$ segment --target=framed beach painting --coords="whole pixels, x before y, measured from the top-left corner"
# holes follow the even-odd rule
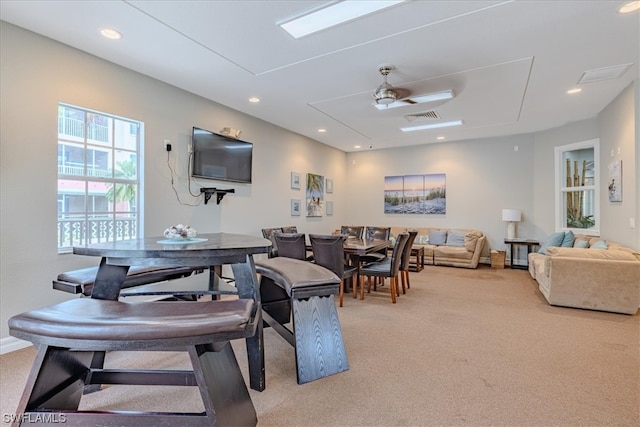
[[[389,176],[385,177],[384,188],[384,214],[446,214],[446,175],[442,173],[439,174],[429,174],[394,176]]]
[[[622,202],[622,161],[620,160],[610,162],[609,167],[608,189],[609,201],[611,202]]]
[[[306,217],[319,217],[323,216],[324,206],[324,183],[325,185],[324,177],[316,174],[308,173],[307,176],[306,199]]]

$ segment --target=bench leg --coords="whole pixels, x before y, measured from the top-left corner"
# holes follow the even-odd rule
[[[40,409],[77,410],[83,393],[83,388],[88,379],[93,352],[72,352],[67,349],[40,345],[26,384],[23,394],[16,411],[16,419],[12,425],[20,425],[20,415]],[[27,414],[25,420],[29,419]]]
[[[349,368],[339,319],[333,294],[327,296],[314,296],[307,299],[292,299],[295,342],[295,347],[297,374],[297,380],[299,384],[305,383],[344,371]]]
[[[195,375],[205,407],[205,411],[212,425],[223,426],[255,426],[257,422],[257,415],[232,348],[229,342],[222,343],[223,348],[219,349],[222,344],[214,344],[217,351],[212,351],[211,346],[201,345],[189,348],[189,353]]]

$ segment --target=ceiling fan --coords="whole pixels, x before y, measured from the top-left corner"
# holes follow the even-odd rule
[[[409,91],[405,89],[395,88],[387,82],[387,75],[396,67],[386,64],[379,66],[379,71],[385,81],[380,85],[378,87],[373,94],[376,104],[385,105],[391,104],[400,99],[409,96]]]
[[[448,89],[416,95],[410,97],[411,93],[410,89],[392,87],[387,81],[387,77],[390,72],[396,68],[392,65],[388,64],[379,65],[379,70],[385,81],[377,88],[373,94],[373,98],[375,102],[374,106],[380,110],[384,109],[415,105],[435,102],[440,101],[444,102],[455,97],[455,93],[452,89]]]

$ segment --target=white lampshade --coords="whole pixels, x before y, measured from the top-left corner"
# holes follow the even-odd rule
[[[520,222],[521,220],[521,211],[516,209],[503,209],[502,212],[502,220],[508,222]]]
[[[508,222],[507,233],[507,238],[511,240],[516,238],[516,222],[521,222],[521,211],[516,209],[502,209],[502,221]]]

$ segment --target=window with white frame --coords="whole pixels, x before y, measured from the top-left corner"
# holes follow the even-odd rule
[[[133,239],[138,237],[142,219],[140,157],[143,135],[141,122],[64,104],[58,104],[58,206],[57,237],[59,253],[70,252],[73,246],[91,243]]]
[[[576,233],[594,235],[600,235],[599,216],[600,211],[599,198],[599,140],[595,139],[567,145],[555,147],[556,216],[556,230],[572,231]]]

